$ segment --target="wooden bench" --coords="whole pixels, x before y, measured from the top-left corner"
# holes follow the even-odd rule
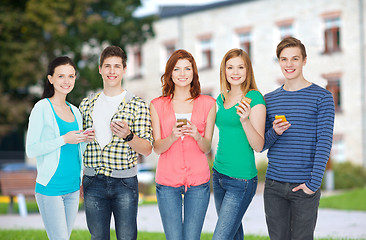
[[[9,196],[10,198],[10,202],[9,206],[8,213],[13,213],[14,201],[14,197],[17,196],[19,211],[22,216],[27,215],[27,210],[25,200],[25,196],[34,196],[36,177],[37,173],[36,170],[20,170],[18,171],[0,171],[0,186],[2,195]]]

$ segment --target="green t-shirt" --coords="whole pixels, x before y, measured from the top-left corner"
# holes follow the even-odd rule
[[[213,167],[217,171],[222,174],[235,178],[244,179],[251,179],[257,175],[257,171],[255,161],[253,149],[251,147],[241,124],[239,115],[236,112],[235,106],[239,106],[237,104],[229,109],[225,109],[221,95],[219,95],[216,100],[218,107],[216,118],[216,124],[219,130],[219,141]],[[258,104],[266,105],[261,92],[254,90],[247,92],[246,97],[253,99],[250,104],[251,108]]]

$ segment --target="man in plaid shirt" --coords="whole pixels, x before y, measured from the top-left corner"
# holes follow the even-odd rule
[[[137,239],[137,217],[138,197],[137,160],[138,154],[149,155],[152,150],[151,123],[148,105],[141,99],[122,88],[122,78],[126,71],[126,64],[127,58],[122,49],[116,46],[110,46],[103,51],[100,57],[99,71],[103,80],[103,91],[82,101],[79,107],[83,117],[84,129],[91,128],[95,131],[96,139],[88,144],[84,153],[84,176],[83,181],[84,199],[87,223],[91,236],[91,240],[105,240],[110,238],[110,229],[111,213],[114,217],[117,239]]]

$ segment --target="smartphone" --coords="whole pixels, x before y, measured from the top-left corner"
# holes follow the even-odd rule
[[[286,122],[287,121],[285,115],[275,115],[275,119],[282,119],[282,122]]]
[[[185,125],[187,125],[187,119],[177,119],[178,124],[177,127],[179,128]]]
[[[122,120],[120,119],[113,119],[112,122],[122,122]]]
[[[94,129],[92,128],[88,128],[81,133],[86,134],[87,134],[91,132],[94,132]]]

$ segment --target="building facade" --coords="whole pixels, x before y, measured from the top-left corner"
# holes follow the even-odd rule
[[[185,49],[193,54],[197,62],[203,94],[208,94],[216,98],[219,93],[219,68],[222,57],[230,48],[241,48],[248,52],[252,60],[256,81],[260,91],[265,94],[279,87],[284,81],[275,53],[276,46],[284,37],[293,36],[301,40],[306,46],[308,57],[304,72],[305,78],[310,81],[326,88],[333,93],[336,109],[334,141],[331,157],[336,162],[349,161],[365,165],[365,105],[365,38],[365,19],[366,8],[364,0],[240,0],[215,3],[201,6],[193,6],[161,7],[159,14],[159,20],[154,23],[155,37],[142,45],[130,46],[126,49],[129,57],[127,75],[124,81],[124,87],[136,93],[148,102],[161,94],[161,85],[160,78],[164,70],[166,62],[172,52],[177,49]],[[259,159],[265,158],[265,154],[259,154]]]

